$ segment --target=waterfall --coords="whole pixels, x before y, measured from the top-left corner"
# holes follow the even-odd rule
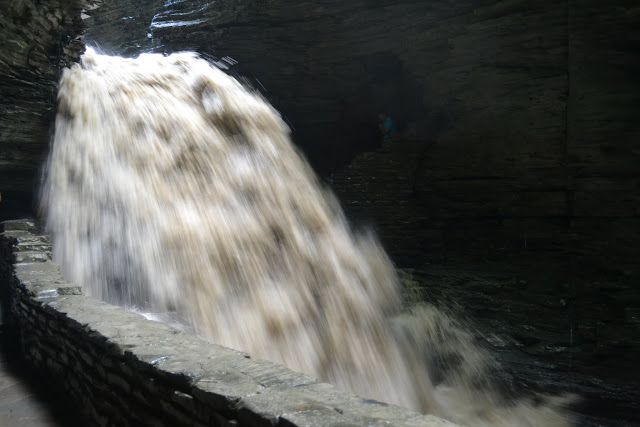
[[[275,110],[260,97],[192,52],[169,55],[144,54],[135,60],[101,55],[89,49],[80,63],[64,71],[60,84],[54,142],[46,167],[42,201],[56,261],[62,265],[66,279],[83,285],[88,295],[132,309],[177,313],[200,337],[288,366],[353,393],[473,425],[565,425],[569,423],[550,398],[510,401],[499,394],[487,376],[496,364],[454,319],[425,304],[403,311],[398,278],[390,261],[373,235],[352,232],[335,197],[319,183],[311,168],[290,142],[289,131]],[[435,387],[431,379],[442,364],[449,366]]]

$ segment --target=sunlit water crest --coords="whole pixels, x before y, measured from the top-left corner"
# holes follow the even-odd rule
[[[60,84],[55,136],[46,171],[43,199],[56,260],[62,264],[67,279],[84,285],[88,294],[109,302],[144,311],[176,313],[198,334],[210,340],[282,364],[368,398],[372,398],[431,413],[470,425],[565,425],[567,421],[548,399],[543,405],[524,400],[509,403],[496,392],[486,376],[493,363],[453,319],[427,306],[403,314],[398,279],[389,259],[373,236],[352,233],[333,194],[322,188],[311,169],[291,144],[288,128],[268,103],[192,52],[167,56],[145,54],[136,59],[103,56],[89,50],[79,65],[65,71]],[[431,379],[437,376],[440,384],[434,388]]]

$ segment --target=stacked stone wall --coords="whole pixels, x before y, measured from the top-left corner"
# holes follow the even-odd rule
[[[5,319],[27,361],[62,387],[96,425],[211,426],[291,426],[306,425],[375,426],[379,425],[420,426],[448,426],[453,425],[437,418],[339,391],[306,375],[268,361],[254,359],[245,353],[210,343],[195,336],[83,295],[81,286],[64,281],[59,266],[51,260],[50,244],[47,236],[37,235],[34,221],[4,221],[0,247],[0,273]]]

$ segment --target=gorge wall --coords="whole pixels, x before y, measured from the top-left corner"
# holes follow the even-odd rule
[[[240,63],[230,68],[264,94],[291,124],[297,142],[320,173],[327,174],[346,165],[359,152],[378,147],[375,118],[379,110],[389,111],[415,142],[408,151],[399,146],[393,154],[413,161],[407,205],[413,205],[417,213],[406,216],[408,230],[419,230],[427,220],[440,234],[460,228],[459,240],[493,230],[505,233],[482,247],[535,244],[565,251],[580,248],[629,265],[640,242],[638,221],[639,153],[634,144],[640,132],[635,110],[640,99],[638,44],[640,6],[629,0],[605,3],[588,0],[557,2],[466,0],[409,1],[297,2],[274,0],[268,2],[225,0],[208,3],[194,0],[137,2],[125,0],[105,3],[83,16],[89,27],[85,39],[107,52],[132,56],[147,50],[163,52],[190,49],[219,58],[228,55]],[[82,28],[79,1],[22,2],[3,7],[2,89],[4,93],[1,123],[3,215],[10,215],[12,205],[29,208],[37,165],[45,148],[59,67],[76,58],[82,43],[75,39]],[[359,168],[361,176],[372,177],[385,157]],[[370,200],[396,197],[395,190],[364,197]],[[374,210],[366,213],[375,222],[385,218]],[[337,185],[347,205],[350,189]],[[387,167],[389,176],[406,172]],[[418,254],[425,245],[420,244],[411,250]]]
[[[639,57],[633,54],[640,46],[639,5],[629,0],[605,3],[588,0],[557,2],[466,0],[409,1],[297,2],[274,0],[267,2],[226,0],[209,3],[188,0],[177,2],[156,2],[146,10],[123,1],[97,17],[86,37],[97,41],[108,52],[134,54],[136,50],[171,51],[190,48],[219,58],[228,55],[240,63],[231,67],[265,95],[293,126],[295,140],[322,174],[341,169],[356,153],[377,148],[376,112],[389,111],[414,142],[387,149],[369,163],[359,161],[355,180],[386,180],[388,192],[374,185],[376,193],[362,196],[370,202],[396,198],[398,181],[392,176],[410,174],[408,201],[396,207],[408,230],[423,230],[426,222],[440,234],[460,230],[450,241],[488,240],[478,248],[522,246],[604,255],[604,262],[621,261],[628,266],[634,263],[631,248],[640,247],[639,215],[640,153],[634,145],[640,131],[636,110],[640,100]],[[366,208],[364,215],[379,223],[386,221],[388,211]],[[336,187],[348,206],[353,200],[344,181]],[[408,160],[388,166],[389,155]],[[124,16],[117,25],[105,17]],[[418,244],[408,252],[419,253],[425,245]],[[121,36],[125,27],[130,37],[125,41]],[[384,163],[387,179],[378,172]],[[410,204],[415,212],[405,215]],[[396,235],[396,227],[385,232]]]
[[[0,91],[2,95],[0,102],[0,190],[2,197],[0,208],[0,218],[9,218],[29,212],[32,208],[33,193],[36,186],[36,177],[47,150],[50,126],[55,115],[53,111],[57,92],[56,88],[62,68],[78,60],[84,49],[80,36],[83,29],[82,9],[87,3],[83,0],[51,0],[45,1],[22,0],[18,1],[3,1],[0,5]]]

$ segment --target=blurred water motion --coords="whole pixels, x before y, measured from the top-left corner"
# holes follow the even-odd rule
[[[89,295],[147,313],[147,317],[182,323],[209,340],[280,363],[366,397],[385,401],[472,425],[567,425],[552,398],[512,401],[497,392],[488,373],[496,367],[484,351],[473,344],[473,338],[455,320],[424,304],[404,314],[394,267],[373,236],[352,233],[334,196],[320,186],[311,169],[292,146],[286,125],[268,104],[195,54],[143,55],[136,59],[102,56],[88,49],[81,64],[65,71],[60,84],[55,136],[47,168],[43,197],[56,260],[62,264],[67,279],[84,284]],[[434,387],[431,379],[438,377],[439,386]]]

